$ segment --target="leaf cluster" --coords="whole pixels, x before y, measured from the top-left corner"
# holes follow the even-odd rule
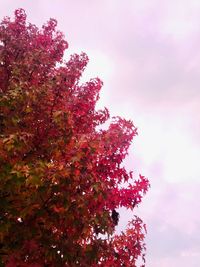
[[[56,30],[57,21],[51,19],[39,30],[35,25],[26,23],[25,10],[17,9],[13,20],[7,17],[0,23],[0,266],[12,267],[17,266],[23,267],[62,266],[136,266],[137,259],[143,255],[145,248],[144,241],[144,231],[141,220],[136,217],[129,226],[126,232],[119,235],[115,235],[115,229],[118,223],[119,217],[117,209],[121,207],[132,209],[140,203],[149,186],[148,180],[141,175],[137,181],[133,180],[132,173],[128,173],[122,164],[133,138],[137,134],[137,130],[131,121],[125,120],[119,117],[113,118],[107,130],[99,130],[101,125],[109,119],[109,111],[105,109],[96,111],[95,107],[102,84],[100,78],[92,79],[84,84],[80,84],[79,80],[88,62],[87,54],[74,54],[66,63],[63,59],[64,53],[68,46],[62,33]],[[123,187],[124,182],[129,183],[129,187]]]

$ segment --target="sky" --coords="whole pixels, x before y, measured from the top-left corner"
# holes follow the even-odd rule
[[[63,31],[69,44],[69,50],[66,57],[73,53],[83,51],[88,54],[90,61],[83,77],[83,81],[96,76],[100,77],[104,82],[98,107],[108,107],[112,116],[118,115],[132,120],[137,127],[139,135],[135,139],[125,163],[128,168],[133,169],[136,177],[141,173],[150,179],[151,188],[136,212],[144,221],[147,225],[148,232],[146,240],[147,246],[146,267],[172,267],[177,266],[186,267],[199,267],[200,259],[200,196],[199,192],[200,186],[200,70],[200,0],[100,0],[36,0],[32,1],[14,0],[0,0],[0,19],[7,15],[12,16],[15,9],[21,7],[25,9],[28,16],[28,21],[40,26],[51,17],[58,19],[58,29]],[[131,215],[122,210],[120,223],[122,229]]]

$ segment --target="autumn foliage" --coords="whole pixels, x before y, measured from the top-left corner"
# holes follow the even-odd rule
[[[141,175],[136,181],[122,165],[132,140],[137,133],[136,129],[131,121],[116,117],[111,119],[110,126],[106,129],[100,128],[109,118],[109,113],[107,109],[95,111],[95,107],[102,84],[99,78],[93,79],[84,84],[80,84],[79,80],[88,62],[87,54],[73,54],[66,63],[63,59],[64,53],[68,46],[62,33],[56,30],[56,20],[50,19],[40,30],[34,25],[26,23],[26,15],[23,9],[17,9],[15,13],[14,21],[6,16],[0,24],[0,266],[13,267],[19,267],[100,266],[111,267],[128,266],[137,266],[138,257],[144,260],[145,246],[144,242],[145,230],[142,221],[136,216],[129,224],[126,231],[119,235],[115,233],[119,218],[118,208],[123,207],[133,210],[141,201],[149,186],[148,180]]]

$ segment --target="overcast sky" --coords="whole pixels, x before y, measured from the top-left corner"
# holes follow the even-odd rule
[[[200,164],[200,44],[200,0],[93,0],[59,0],[55,1],[45,0],[24,1],[20,0],[1,0],[0,5],[0,18],[7,15],[12,16],[15,9],[21,7],[26,10],[29,21],[39,26],[52,17],[58,19],[58,28],[63,31],[69,44],[69,53],[84,51],[89,55],[90,62],[85,73],[84,79],[99,76],[104,82],[99,106],[107,106],[113,115],[119,115],[132,120],[138,128],[139,134],[130,150],[130,155],[126,162],[127,166],[135,171],[136,178],[139,172],[150,178],[151,188],[137,212],[146,223],[148,228],[147,245],[147,267],[199,267],[200,261]],[[119,226],[123,227],[127,219],[124,212]]]

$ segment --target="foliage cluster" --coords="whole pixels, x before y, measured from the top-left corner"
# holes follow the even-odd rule
[[[57,22],[52,18],[39,30],[35,25],[26,23],[26,15],[24,10],[18,8],[15,12],[15,20],[5,17],[0,25],[0,266],[12,267],[73,266],[117,266],[136,266],[136,262],[139,257],[144,257],[145,248],[144,239],[145,233],[142,221],[136,216],[129,224],[127,230],[119,235],[115,234],[115,230],[119,219],[118,207],[124,207],[133,210],[141,201],[149,186],[148,180],[142,176],[134,180],[131,173],[127,172],[122,163],[133,138],[138,133],[132,122],[118,117],[113,118],[107,130],[99,130],[101,125],[109,119],[109,113],[107,109],[95,111],[95,107],[102,84],[100,78],[92,79],[84,84],[80,84],[79,80],[88,62],[87,54],[74,54],[66,63],[63,59],[64,53],[68,46],[62,33],[56,30]],[[125,181],[129,186],[123,187]]]

